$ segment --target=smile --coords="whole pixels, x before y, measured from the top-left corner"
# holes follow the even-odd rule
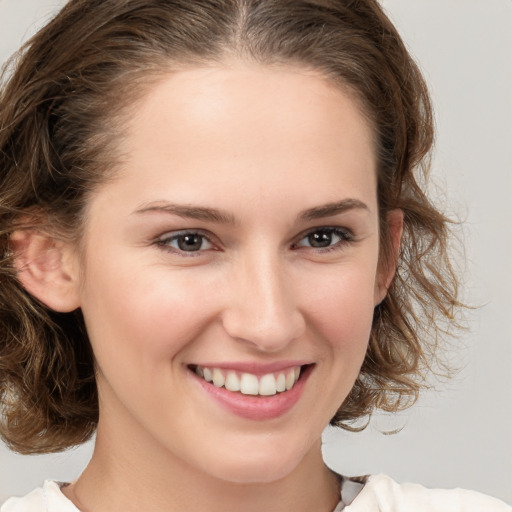
[[[260,376],[250,373],[240,373],[233,370],[225,370],[217,368],[210,368],[197,365],[195,368],[195,373],[204,380],[219,388],[223,387],[227,390],[233,392],[238,392],[245,395],[262,396],[270,396],[290,390],[300,378],[301,366],[295,366],[285,370]]]

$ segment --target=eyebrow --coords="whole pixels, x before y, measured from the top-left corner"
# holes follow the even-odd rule
[[[235,218],[231,213],[214,208],[204,207],[182,204],[178,204],[161,201],[142,206],[133,213],[141,214],[151,212],[156,212],[172,214],[184,218],[186,218],[212,222],[220,224],[234,225],[238,224]]]
[[[168,213],[179,217],[235,226],[238,222],[234,215],[226,211],[214,208],[182,204],[171,203],[164,201],[159,201],[154,203],[150,203],[139,208],[133,213],[142,214],[152,212]],[[356,199],[343,199],[343,200],[311,208],[300,212],[297,216],[297,221],[310,221],[340,214],[350,210],[358,209],[369,211],[367,205],[361,201]]]
[[[297,219],[303,221],[310,221],[343,213],[350,210],[359,209],[369,211],[368,206],[359,199],[344,199],[340,201],[331,203],[305,210],[298,215]]]

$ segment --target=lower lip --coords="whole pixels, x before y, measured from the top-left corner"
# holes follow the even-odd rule
[[[234,414],[241,417],[253,420],[268,420],[280,417],[290,410],[297,403],[301,396],[306,382],[312,372],[313,364],[302,369],[301,376],[290,390],[269,396],[263,396],[245,395],[241,393],[229,391],[223,387],[219,388],[201,378],[191,371],[190,374],[201,387],[206,392],[219,404]]]

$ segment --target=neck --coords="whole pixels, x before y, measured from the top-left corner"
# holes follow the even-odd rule
[[[235,483],[219,479],[195,468],[161,449],[153,449],[139,437],[135,444],[128,439],[112,439],[99,427],[94,454],[90,463],[77,482],[64,489],[64,493],[82,512],[99,512],[117,510],[128,512],[146,510],[171,512],[176,511],[201,512],[262,512],[282,512],[286,511],[305,512],[313,510],[331,512],[339,501],[339,486],[336,476],[323,464],[320,439],[291,473],[276,481],[261,483]]]

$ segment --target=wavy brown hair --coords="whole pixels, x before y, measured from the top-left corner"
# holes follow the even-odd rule
[[[381,260],[386,264],[391,248],[386,219],[387,212],[400,207],[404,214],[404,231],[396,276],[384,301],[376,307],[366,358],[353,389],[331,422],[349,430],[357,419],[370,415],[375,408],[393,412],[412,403],[424,382],[425,370],[432,366],[440,334],[457,309],[457,280],[447,255],[448,221],[425,195],[425,181],[433,138],[432,108],[424,80],[391,22],[375,0],[122,0],[71,0],[60,13],[25,45],[4,70],[0,101],[0,396],[2,417],[0,434],[10,447],[25,454],[57,451],[85,441],[94,432],[99,415],[93,356],[80,311],[59,315],[27,293],[16,278],[8,239],[15,230],[33,227],[79,242],[89,193],[116,172],[118,139],[122,138],[123,118],[153,80],[184,65],[214,64],[233,57],[266,65],[293,65],[314,69],[353,94],[374,127],[378,167],[378,196],[381,224]]]

